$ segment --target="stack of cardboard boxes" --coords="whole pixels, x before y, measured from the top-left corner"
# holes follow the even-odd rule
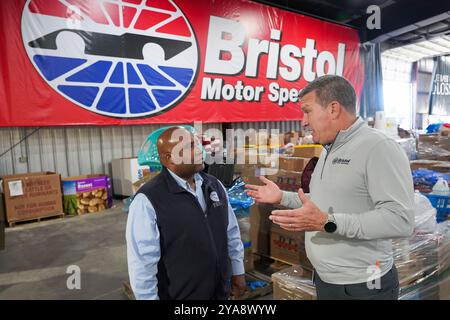
[[[254,254],[270,257],[285,263],[299,265],[308,270],[312,270],[312,266],[306,255],[305,247],[304,232],[294,232],[285,230],[274,224],[269,219],[269,215],[274,210],[285,209],[281,206],[266,204],[256,204],[251,207],[250,222],[250,228],[253,250]]]
[[[301,188],[301,179],[303,170],[312,157],[320,156],[322,150],[322,146],[313,145],[295,148],[293,155],[287,156],[280,156],[277,154],[269,154],[259,153],[260,149],[254,148],[247,148],[242,151],[241,159],[245,159],[246,163],[235,165],[235,174],[240,175],[246,183],[260,185],[263,183],[259,180],[259,176],[263,175],[268,179],[278,185],[281,190],[296,192]],[[256,204],[251,207],[250,221],[251,239],[253,251],[256,254],[255,259],[259,256],[266,256],[285,263],[299,265],[308,270],[312,270],[312,266],[306,256],[304,240],[304,233],[287,231],[272,223],[268,218],[272,210],[281,209],[286,209],[280,206],[264,204]],[[252,163],[247,163],[252,156],[258,159]]]

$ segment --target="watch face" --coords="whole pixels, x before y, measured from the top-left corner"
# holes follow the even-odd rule
[[[337,225],[333,222],[327,222],[324,227],[325,231],[328,233],[332,233],[336,231],[337,227]]]

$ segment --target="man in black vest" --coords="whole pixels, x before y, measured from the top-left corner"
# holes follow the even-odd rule
[[[160,174],[147,183],[137,192],[130,207],[126,233],[129,276],[136,299],[206,299],[223,300],[229,298],[230,292],[236,296],[242,295],[246,287],[244,273],[243,261],[244,251],[236,219],[229,203],[225,189],[216,178],[203,172],[202,149],[196,138],[183,127],[173,127],[164,131],[157,140],[158,152],[163,169]]]

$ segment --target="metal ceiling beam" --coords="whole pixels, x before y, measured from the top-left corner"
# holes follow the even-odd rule
[[[402,31],[408,32],[413,30],[445,19],[449,17],[448,13],[450,12],[450,2],[434,0],[422,1],[413,0],[411,1],[400,1],[381,9],[381,29],[369,30],[361,23],[361,31],[360,33],[362,42],[382,42],[393,36],[403,33]],[[413,28],[410,26],[417,25]]]

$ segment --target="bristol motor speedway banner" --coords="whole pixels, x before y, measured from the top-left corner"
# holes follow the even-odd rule
[[[297,120],[303,118],[298,103],[298,92],[309,82],[324,74],[342,75],[352,82],[359,94],[363,77],[359,59],[358,38],[356,30],[276,8],[245,0],[1,0],[0,5],[0,126],[109,125],[121,125],[157,123],[226,122]]]

